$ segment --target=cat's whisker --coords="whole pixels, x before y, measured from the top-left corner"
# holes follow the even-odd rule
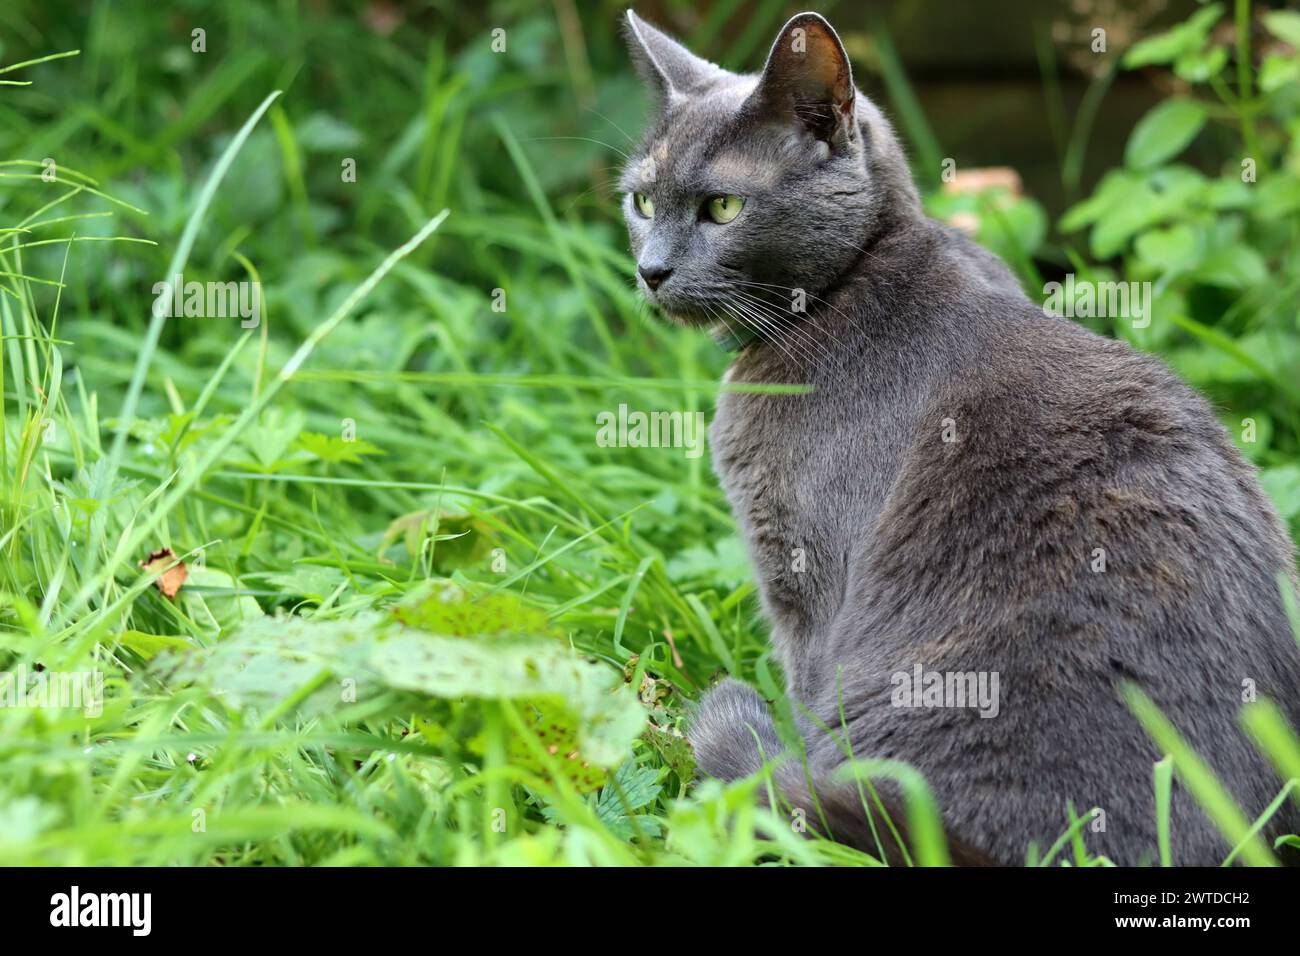
[[[842,248],[853,250],[876,261],[883,261],[879,255],[867,249],[838,236],[825,236],[824,239],[832,244],[838,245]]]
[[[778,337],[772,333],[768,325],[761,318],[738,303],[728,303],[722,302],[722,307],[731,313],[744,327],[749,329],[765,342],[770,344],[785,356],[792,367],[797,368],[802,364],[793,352],[783,346]],[[748,318],[751,322],[746,322],[742,316]]]
[[[593,193],[600,192],[606,200],[612,200],[619,194],[613,183],[598,183],[580,193],[565,207],[563,211],[566,215],[584,198]]]
[[[767,327],[752,321],[755,317],[741,309],[738,303],[731,303],[724,299],[720,298],[711,300],[713,304],[720,308],[727,314],[731,315],[741,327],[766,342],[771,342],[779,347],[779,343],[773,342]]]
[[[724,326],[733,337],[737,337],[736,329],[728,319],[725,309],[720,311],[722,304],[716,302],[712,303],[706,300],[701,302],[701,306],[715,324],[719,322]],[[757,335],[759,333],[745,324],[738,316],[732,315],[741,326]],[[715,305],[720,307],[715,309]]]
[[[733,289],[732,293],[748,303],[754,311],[762,314],[778,329],[784,332],[787,339],[793,344],[803,345],[813,355],[822,354],[829,358],[830,354],[822,346],[792,323],[787,323],[786,318],[777,308],[770,303],[737,289]]]
[[[636,141],[621,127],[606,115],[592,107],[586,107],[587,111],[604,120],[627,139],[629,144],[634,147],[636,146]]]
[[[800,352],[812,359],[816,358],[815,354],[808,351],[802,338],[790,336],[791,329],[785,326],[773,314],[769,306],[756,298],[732,287],[720,290],[739,299],[731,304],[743,306],[745,313],[756,321],[761,322],[763,329],[768,332],[765,340],[774,341],[783,338],[791,345],[800,347]]]
[[[805,315],[805,319],[796,319],[793,313],[786,313],[771,303],[735,288],[732,293],[747,299],[756,309],[762,309],[778,327],[785,331],[789,341],[806,343],[815,353],[819,353],[827,359],[841,372],[848,372],[847,368],[829,348],[818,340],[806,329],[800,327],[802,321],[813,321]],[[814,323],[814,327],[838,346],[833,336]]]
[[[735,327],[731,325],[727,318],[726,313],[717,311],[712,304],[704,303],[703,307],[712,319],[716,321],[720,319],[722,323],[734,337],[736,334]],[[743,328],[749,328],[742,323]]]
[[[833,334],[818,323],[812,315],[806,312],[796,313],[760,296],[756,296],[736,288],[735,294],[742,295],[763,305],[768,311],[779,319],[783,325],[788,324],[792,333],[797,334],[830,353],[828,349],[806,329],[801,328],[802,324],[806,322],[822,335],[829,339],[833,344],[838,345]],[[802,318],[795,317],[800,314]]]
[[[759,283],[741,280],[731,280],[738,285],[751,286],[767,289],[767,288],[778,289],[788,293],[801,292],[808,298],[823,305],[828,309],[840,316],[847,323],[851,325],[851,321],[845,313],[826,300],[803,290],[766,283]],[[819,332],[834,340],[834,336],[831,331],[822,327],[809,312],[803,312],[807,319]]]
[[[822,304],[842,318],[846,324],[851,324],[851,321],[845,313],[836,307],[827,300],[807,292],[806,290],[798,290],[794,288],[770,283],[763,283],[736,279],[732,281],[739,285],[778,289],[788,293],[802,291],[806,297]],[[825,329],[808,313],[804,313],[812,324],[824,335],[834,341],[835,337],[830,331]]]
[[[724,307],[733,308],[738,312],[748,317],[769,333],[763,339],[769,342],[786,356],[792,365],[796,368],[808,362],[815,362],[816,356],[799,347],[799,343],[786,339],[786,343],[798,349],[805,361],[801,363],[794,352],[782,345],[779,327],[769,319],[764,318],[758,311],[740,301],[734,301],[730,303],[723,302]],[[759,332],[758,328],[752,331]]]
[[[552,141],[582,141],[602,146],[622,156],[631,163],[631,158],[628,153],[609,143],[589,137],[575,136],[547,136],[543,137],[532,137],[522,141],[527,142]]]

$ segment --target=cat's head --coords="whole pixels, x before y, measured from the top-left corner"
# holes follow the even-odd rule
[[[748,307],[759,311],[801,293],[814,297],[851,269],[892,206],[917,207],[916,194],[896,140],[883,116],[854,88],[850,64],[840,40],[828,22],[816,13],[799,14],[781,28],[761,74],[733,74],[700,58],[628,10],[626,33],[633,58],[658,107],[641,146],[631,156],[619,183],[641,292],[673,319],[690,324],[712,324]]]

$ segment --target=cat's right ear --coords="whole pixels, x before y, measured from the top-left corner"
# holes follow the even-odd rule
[[[833,146],[841,146],[856,137],[855,94],[850,63],[838,35],[821,15],[809,12],[797,15],[787,22],[774,43],[758,84],[744,109],[770,120],[802,126],[819,139]]]
[[[680,43],[640,18],[630,8],[626,15],[625,34],[630,52],[640,74],[665,102],[706,84],[723,72],[720,68],[696,56]]]

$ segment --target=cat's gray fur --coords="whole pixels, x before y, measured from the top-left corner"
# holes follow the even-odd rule
[[[1160,756],[1119,695],[1119,683],[1131,680],[1150,696],[1253,816],[1265,808],[1281,784],[1238,728],[1244,680],[1280,703],[1295,723],[1300,661],[1280,600],[1278,573],[1295,580],[1292,546],[1255,477],[1206,402],[1153,358],[1044,312],[1027,298],[999,259],[923,213],[900,144],[880,111],[855,91],[840,41],[819,15],[801,14],[783,28],[762,75],[735,75],[707,63],[629,12],[629,46],[660,107],[621,185],[653,197],[652,220],[624,202],[632,247],[641,268],[674,270],[648,297],[678,322],[747,324],[759,335],[727,372],[734,382],[797,382],[814,388],[801,396],[723,393],[709,434],[715,465],[748,545],[791,697],[811,715],[804,727],[811,779],[837,840],[874,847],[856,790],[829,780],[845,754],[817,723],[841,730],[841,704],[855,755],[903,760],[921,770],[936,794],[952,844],[966,860],[1023,863],[1029,841],[1048,846],[1068,827],[1067,806],[1104,809],[1104,832],[1084,829],[1090,848],[1128,865],[1157,854],[1151,765]],[[766,704],[746,685],[727,679],[704,699],[689,731],[703,772],[729,780],[758,769],[782,748]],[[926,671],[999,673],[1000,712],[986,719],[972,709],[892,707],[893,674]],[[1176,786],[1172,818],[1173,859],[1180,864],[1218,864],[1229,849],[1189,795]],[[700,218],[702,200],[729,192],[747,199],[739,218],[724,226]],[[789,760],[778,773],[786,797],[815,820],[802,769]],[[1266,832],[1295,831],[1294,804],[1289,802]],[[806,291],[807,313],[790,311],[792,289]]]

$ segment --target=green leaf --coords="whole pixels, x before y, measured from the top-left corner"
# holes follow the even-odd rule
[[[696,764],[692,747],[686,737],[674,727],[662,728],[651,726],[646,729],[645,736],[651,743],[665,763],[678,777],[683,782],[690,782],[694,775]]]
[[[1199,259],[1197,235],[1190,226],[1180,223],[1167,228],[1151,230],[1139,235],[1134,245],[1136,254],[1142,262],[1160,273],[1173,273],[1193,268]]]
[[[897,784],[905,799],[910,848],[919,866],[950,866],[947,842],[944,837],[942,818],[932,790],[920,772],[910,765],[893,759],[874,758],[850,760],[834,770],[831,777],[833,782],[868,781],[878,778],[890,779]]]
[[[1062,216],[1059,226],[1063,232],[1073,232],[1097,222],[1111,211],[1126,201],[1130,192],[1140,186],[1140,182],[1130,171],[1118,169],[1106,173],[1091,196],[1068,209]]]
[[[1174,71],[1177,76],[1192,83],[1205,82],[1220,73],[1227,63],[1229,57],[1228,48],[1221,46],[1217,46],[1206,50],[1196,50],[1180,55],[1174,65]]]
[[[63,813],[60,807],[44,803],[35,796],[23,796],[12,800],[6,804],[0,804],[0,842],[12,844],[34,840],[51,827],[58,823]]]
[[[258,465],[265,469],[269,469],[281,461],[302,430],[305,419],[302,413],[296,410],[285,411],[279,408],[267,409],[256,424],[240,437],[240,441],[254,456]]]
[[[1269,279],[1269,268],[1263,257],[1249,246],[1230,246],[1206,256],[1196,277],[1206,285],[1226,286],[1230,289],[1243,289]]]
[[[1205,284],[1232,288],[1241,288],[1264,282],[1268,277],[1268,267],[1262,256],[1252,248],[1242,245],[1235,245],[1220,249],[1206,256],[1198,272],[1197,278]]]
[[[345,574],[336,568],[304,564],[294,565],[291,571],[261,575],[266,581],[288,596],[296,596],[318,601],[324,600],[346,580]]]
[[[356,700],[367,700],[380,689],[364,667],[368,643],[384,617],[371,611],[345,621],[325,621],[292,616],[265,617],[241,627],[223,640],[177,659],[174,654],[160,655],[152,664],[170,684],[194,684],[205,688],[234,708],[269,712],[315,683],[322,672],[355,681]],[[319,716],[339,707],[342,700],[337,682],[329,687],[320,686],[296,701],[298,712],[305,717]]]
[[[1201,49],[1206,42],[1212,29],[1222,14],[1224,8],[1219,4],[1212,4],[1198,12],[1186,21],[1173,27],[1169,30],[1141,40],[1127,51],[1122,62],[1125,68],[1132,69],[1153,64],[1168,64],[1183,56]]]
[[[597,816],[614,832],[624,839],[632,839],[638,830],[647,835],[656,836],[660,830],[660,823],[654,816],[636,814],[635,825],[628,811],[637,811],[650,805],[663,789],[659,783],[660,771],[653,767],[642,767],[629,762],[624,764],[617,770],[611,783],[602,788],[597,800],[596,809]]]
[[[155,666],[170,684],[193,683],[209,689],[235,708],[275,714],[288,707],[303,717],[325,717],[352,701],[374,701],[385,688],[453,701],[469,698],[520,701],[534,706],[534,733],[540,713],[549,719],[550,735],[541,737],[547,747],[565,748],[558,756],[584,774],[592,767],[613,767],[624,761],[646,722],[646,712],[615,669],[583,659],[561,640],[511,635],[446,636],[402,626],[393,615],[368,610],[344,621],[295,617],[260,618],[212,645],[178,657],[161,657]],[[590,774],[590,786],[599,786],[604,775]]]
[[[1282,40],[1300,52],[1300,12],[1284,10],[1265,13],[1262,18],[1267,29],[1276,37]]]
[[[176,668],[168,680],[203,684],[238,710],[249,707],[268,714],[291,708],[302,716],[324,717],[350,703],[374,701],[385,689],[454,701],[469,698],[518,701],[536,707],[534,721],[547,719],[545,743],[579,769],[614,767],[624,761],[646,721],[646,712],[616,669],[584,659],[558,637],[546,636],[546,616],[506,593],[491,594],[475,600],[453,586],[392,612],[365,611],[347,620],[321,620],[295,616],[263,617],[207,648],[156,665]],[[593,773],[590,786],[598,786],[604,777]]]
[[[1215,179],[1206,189],[1205,198],[1212,209],[1219,210],[1227,210],[1244,208],[1250,204],[1253,198],[1250,187],[1238,177]]]
[[[729,673],[736,673],[736,667],[734,656],[722,637],[709,612],[695,594],[686,594],[686,601],[695,614],[710,647],[724,664]]]
[[[364,138],[354,127],[325,112],[318,111],[313,113],[300,123],[296,131],[296,138],[299,146],[305,151],[333,153],[354,149],[362,145]]]
[[[135,630],[127,630],[118,635],[118,643],[134,652],[143,659],[149,660],[163,650],[178,650],[183,651],[192,649],[196,646],[184,638],[176,636],[155,635]]]
[[[209,433],[227,426],[233,419],[227,415],[219,415],[200,424],[194,423],[194,412],[188,412],[180,415],[168,414],[166,427],[161,428],[156,437],[157,442],[178,452],[183,451],[200,438]]]
[[[1220,413],[1220,420],[1244,455],[1256,463],[1260,462],[1269,451],[1274,431],[1273,417],[1268,411],[1260,408],[1252,408],[1230,413],[1226,411]]]
[[[1197,101],[1181,98],[1173,98],[1162,102],[1145,115],[1134,128],[1125,149],[1125,164],[1134,169],[1151,168],[1178,154],[1194,139],[1206,122],[1206,109]]]
[[[264,614],[256,599],[250,595],[241,593],[242,589],[238,582],[227,572],[195,563],[188,566],[188,577],[178,596],[187,614],[196,622],[212,633],[227,631],[247,622],[262,618]]]
[[[1189,48],[1186,37],[1174,30],[1142,39],[1129,49],[1124,56],[1122,62],[1125,67],[1131,69],[1149,65],[1171,63]]]
[[[1109,186],[1107,201],[1096,210],[1095,224],[1090,239],[1090,246],[1097,259],[1107,259],[1121,252],[1134,235],[1167,219],[1180,217],[1190,204],[1198,201],[1207,188],[1207,181],[1203,175],[1187,167],[1175,165],[1156,169],[1139,178],[1128,172],[1113,181],[1115,185]]]
[[[534,748],[518,736],[512,736],[507,747],[511,765],[528,770],[547,782],[552,782],[553,774],[552,768],[558,766],[563,777],[581,794],[596,791],[607,782],[608,775],[603,767],[593,765],[583,757],[580,736],[581,718],[563,703],[556,701],[540,701],[526,709],[525,718],[528,722],[528,729],[552,760],[544,761],[538,758]]]
[[[385,685],[451,699],[467,697],[549,702],[569,707],[579,720],[575,758],[604,768],[621,763],[645,722],[645,711],[615,673],[608,667],[583,660],[562,643],[544,641],[484,642],[406,631],[374,644],[366,662]]]
[[[473,597],[459,587],[446,586],[415,597],[394,608],[391,614],[402,624],[432,633],[458,637],[483,637],[509,635],[546,636],[556,633],[545,612],[526,603],[512,593],[504,591]]]
[[[1254,210],[1261,219],[1273,221],[1287,219],[1300,211],[1300,176],[1289,176],[1280,175],[1268,177],[1250,188],[1256,190]]]
[[[1173,769],[1173,759],[1167,755],[1153,764],[1153,779],[1155,795],[1158,849],[1161,867],[1168,867],[1172,865],[1172,859],[1170,835],[1170,812],[1172,793]]]
[[[1108,259],[1122,251],[1130,238],[1139,232],[1163,220],[1168,213],[1167,204],[1162,202],[1160,195],[1142,182],[1134,186],[1127,195],[1126,200],[1101,217],[1093,229],[1090,238],[1090,247],[1096,259]]]
[[[669,560],[666,566],[667,574],[673,581],[678,582],[700,579],[721,583],[734,588],[749,578],[752,572],[748,557],[743,544],[737,536],[730,535],[714,542],[711,548],[708,544],[696,544],[680,552]]]
[[[296,445],[321,460],[331,463],[360,463],[362,456],[386,454],[380,447],[360,439],[346,440],[341,437],[314,432],[303,432],[298,436]]]
[[[1216,354],[1203,348],[1179,349],[1170,352],[1165,358],[1182,375],[1197,384],[1215,382],[1247,384],[1263,381],[1295,397],[1300,398],[1300,386],[1295,383],[1292,371],[1300,360],[1300,341],[1294,337],[1281,337],[1271,331],[1251,333],[1235,338],[1182,314],[1170,313],[1169,320],[1221,354]]]
[[[1281,466],[1263,469],[1259,476],[1261,485],[1272,500],[1281,516],[1288,520],[1300,513],[1300,464],[1287,464]]]
[[[1014,265],[1017,258],[1033,254],[1041,245],[1047,230],[1047,216],[1040,204],[1030,199],[983,195],[978,197],[980,206],[979,219],[980,225],[978,241]]]
[[[439,513],[429,509],[402,515],[392,521],[384,533],[377,551],[382,557],[400,538],[409,557],[416,558],[423,554],[426,542],[431,538],[435,544],[433,555],[438,569],[445,573],[457,568],[465,568],[486,558],[493,539],[493,529],[485,522],[476,518],[470,513],[445,508]]]
[[[1270,93],[1300,79],[1300,55],[1293,53],[1289,57],[1275,53],[1270,53],[1264,59],[1259,72],[1259,85],[1264,92]]]

